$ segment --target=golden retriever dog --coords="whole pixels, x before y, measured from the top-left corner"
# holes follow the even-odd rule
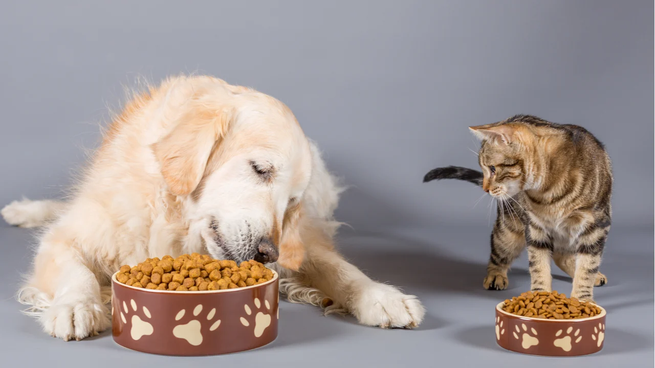
[[[280,289],[289,301],[309,303],[325,308],[326,313],[336,311],[352,313],[362,325],[407,328],[416,327],[424,318],[424,308],[415,296],[404,294],[392,286],[373,281],[335,251],[332,239],[339,224],[332,217],[341,190],[326,168],[317,148],[305,135],[290,109],[276,99],[249,88],[230,85],[216,78],[199,76],[189,77],[181,76],[168,79],[158,87],[135,96],[108,128],[101,143],[68,202],[18,200],[5,207],[1,212],[7,223],[25,227],[44,226],[32,269],[18,295],[19,302],[29,305],[26,312],[35,316],[46,333],[65,340],[80,339],[97,334],[111,326],[107,306],[110,276],[123,264],[133,265],[147,258],[196,252],[220,259],[244,260],[253,259],[267,263],[281,274]]]

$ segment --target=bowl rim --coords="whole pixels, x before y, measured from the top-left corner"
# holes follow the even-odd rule
[[[274,270],[271,269],[274,275],[272,279],[264,283],[243,287],[236,288],[232,289],[212,290],[200,291],[184,291],[162,290],[150,289],[142,288],[138,288],[124,284],[118,281],[116,277],[120,270],[114,273],[111,278],[113,285],[117,285],[123,287],[134,290],[164,294],[173,295],[194,295],[198,294],[203,295],[218,293],[223,293],[240,291],[245,290],[252,289],[265,286],[273,283],[277,281],[279,277],[278,273]]]
[[[594,303],[597,307],[601,309],[601,314],[591,317],[576,319],[548,319],[529,317],[522,316],[509,313],[501,309],[501,307],[505,302],[504,300],[496,305],[496,311],[507,316],[515,318],[534,321],[547,322],[563,322],[576,323],[599,319],[606,316],[606,310],[602,307]]]

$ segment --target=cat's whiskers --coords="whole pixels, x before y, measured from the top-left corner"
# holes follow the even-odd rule
[[[472,152],[477,156],[479,156],[479,153],[469,148],[467,148],[468,150]]]
[[[476,201],[473,207],[474,210],[475,208],[479,203],[487,194],[488,193],[483,193],[481,197]]]

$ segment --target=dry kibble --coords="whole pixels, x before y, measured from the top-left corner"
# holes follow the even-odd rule
[[[219,271],[217,270],[213,270],[209,275],[210,280],[214,281],[218,281],[221,277],[221,275]]]
[[[189,271],[189,277],[193,278],[197,278],[200,277],[201,273],[199,268],[194,268],[190,270]]]
[[[148,276],[143,276],[140,280],[140,282],[142,285],[146,285],[151,282],[151,278]]]
[[[575,319],[592,317],[601,313],[601,309],[596,305],[590,302],[582,302],[575,298],[566,298],[566,295],[555,291],[551,293],[539,291],[535,293],[531,292],[527,292],[511,299],[506,299],[502,307],[504,311],[512,314],[543,319]],[[266,279],[259,279],[257,283],[261,281]],[[247,279],[246,284],[249,284]]]
[[[126,283],[129,278],[130,277],[126,274],[128,273],[120,273],[118,274],[117,275],[117,280],[121,283]]]
[[[126,265],[122,266],[116,276],[117,281],[124,284],[140,288],[174,291],[202,291],[221,290],[239,288],[265,283],[273,279],[274,272],[255,260],[245,261],[240,264],[230,260],[214,260],[208,255],[200,255],[195,253],[190,255],[182,255],[176,258],[169,255],[165,256],[160,259],[156,257],[147,259],[143,262],[133,267]],[[542,310],[538,308],[538,299],[543,301],[538,293],[522,296],[523,307],[521,311],[522,315],[535,316]],[[572,318],[583,314],[585,306],[581,305],[576,309],[571,305],[567,305],[566,313],[559,311]],[[601,311],[590,307],[588,315],[595,315]],[[561,305],[563,297],[561,294],[552,298]],[[508,299],[506,303],[512,303]]]
[[[195,286],[195,280],[189,277],[189,278],[184,279],[183,283],[181,284],[187,289],[193,286]]]

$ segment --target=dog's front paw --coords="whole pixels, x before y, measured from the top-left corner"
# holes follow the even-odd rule
[[[73,339],[80,340],[90,336],[94,336],[110,327],[111,323],[109,317],[107,308],[103,304],[86,301],[88,302],[83,302],[68,304],[54,304],[45,311],[41,317],[41,321],[43,326],[44,331],[54,337],[60,338],[66,341]]]
[[[416,296],[404,294],[392,286],[373,282],[360,289],[353,301],[353,313],[361,324],[372,326],[377,326],[383,328],[413,328],[418,326],[421,322],[425,314],[424,308]]]

